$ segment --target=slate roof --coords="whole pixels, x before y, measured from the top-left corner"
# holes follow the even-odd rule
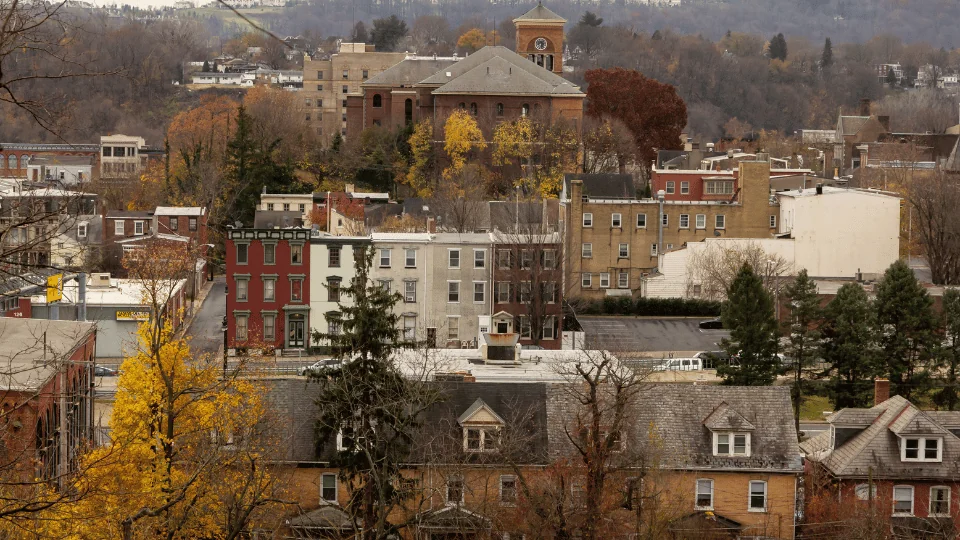
[[[514,22],[519,21],[546,21],[567,22],[566,20],[542,5],[539,1],[538,5],[524,14],[514,19]]]
[[[516,59],[498,55],[460,75],[452,78],[431,93],[438,95],[446,94],[499,95],[560,95],[583,96],[579,88],[557,76],[549,77],[543,76],[550,72],[513,53]],[[537,68],[544,73],[537,73],[532,70],[522,69],[520,62]]]
[[[801,456],[791,411],[789,387],[747,387],[677,384],[651,384],[641,389],[633,411],[625,440],[636,445],[655,444],[661,468],[680,470],[759,470],[797,474],[803,471]],[[712,433],[704,424],[721,405],[728,407],[755,427],[751,432],[751,455],[747,457],[722,457],[713,455]],[[570,454],[572,448],[566,437],[566,425],[577,405],[561,384],[548,387],[548,428],[552,458]]]
[[[528,94],[536,92],[574,96],[585,96],[580,89],[561,77],[532,62],[504,46],[485,46],[473,54],[421,81],[419,85],[439,87],[433,93],[484,93],[507,94]],[[491,74],[497,81],[487,81]],[[489,76],[486,67],[491,67]],[[461,77],[467,77],[458,82]]]
[[[833,439],[829,430],[800,444],[808,459],[819,462],[835,476],[861,478],[872,474],[875,478],[946,479],[960,479],[960,439],[946,427],[960,425],[960,412],[930,412],[922,411],[901,396],[894,396],[886,401],[869,409],[852,409],[850,413],[841,412],[827,418],[835,426],[839,420],[855,419],[864,420],[875,414],[874,420],[833,448]],[[942,462],[901,462],[898,435],[935,435],[943,437]]]
[[[564,192],[570,194],[570,181],[580,179],[583,183],[583,193],[591,198],[636,199],[636,191],[634,187],[632,175],[626,174],[616,174],[610,173],[594,174],[568,173],[564,176]]]
[[[704,426],[713,431],[755,431],[755,426],[741,414],[723,400],[717,407],[703,422]]]
[[[415,57],[406,59],[369,79],[361,84],[361,86],[403,86],[412,85],[421,81],[454,64],[457,60],[446,58],[435,59],[426,57]]]
[[[838,128],[842,136],[852,136],[857,134],[861,128],[870,118],[869,116],[839,116]]]
[[[299,530],[353,530],[353,524],[349,516],[342,510],[338,506],[327,504],[318,508],[288,520],[288,524],[292,529]]]

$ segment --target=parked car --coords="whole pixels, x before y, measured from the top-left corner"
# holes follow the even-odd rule
[[[323,359],[325,360],[320,360],[311,365],[298,368],[298,375],[303,376],[308,375],[313,372],[326,368],[337,367],[341,364],[341,361],[337,359]]]
[[[716,318],[710,319],[699,322],[699,328],[703,330],[711,329],[723,329],[722,320],[718,317]]]
[[[95,365],[95,376],[117,376],[120,372],[116,369],[101,365]]]

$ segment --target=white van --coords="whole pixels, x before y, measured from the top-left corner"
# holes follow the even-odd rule
[[[702,358],[675,358],[673,359],[667,359],[657,367],[657,371],[698,371],[703,370]]]

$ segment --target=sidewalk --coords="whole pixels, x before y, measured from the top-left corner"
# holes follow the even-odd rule
[[[203,285],[198,292],[197,296],[192,303],[190,310],[190,314],[184,320],[178,329],[176,333],[178,337],[183,337],[189,329],[198,313],[201,309],[205,300],[211,291],[215,282],[216,281],[204,281]]]

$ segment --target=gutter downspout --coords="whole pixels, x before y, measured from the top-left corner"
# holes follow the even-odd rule
[[[664,207],[665,191],[660,189],[657,193],[658,205],[658,240],[657,249],[658,271],[662,265],[663,241],[663,223]]]

